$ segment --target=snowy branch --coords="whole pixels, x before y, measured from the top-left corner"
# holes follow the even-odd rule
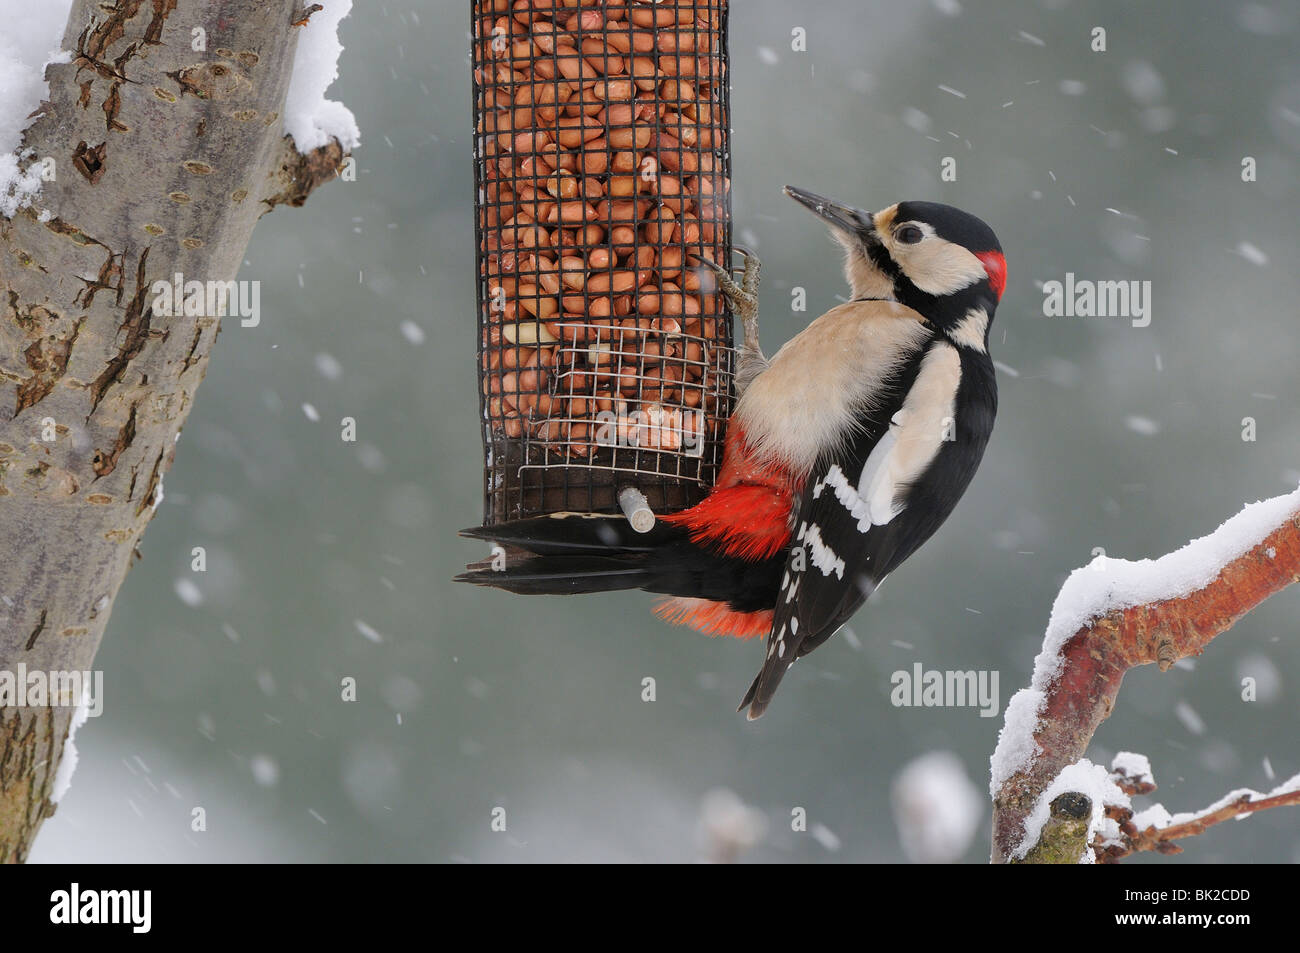
[[[1294,493],[1249,506],[1212,533],[1160,559],[1134,563],[1102,557],[1071,575],[1058,596],[1030,686],[1011,699],[992,763],[991,794],[994,800],[993,860],[1000,863],[1025,858],[1038,841],[1052,800],[1067,790],[1080,791],[1092,800],[1091,836],[1102,832],[1106,820],[1127,808],[1128,794],[1105,770],[1082,759],[1097,727],[1112,711],[1126,671],[1153,662],[1165,672],[1182,658],[1201,654],[1209,642],[1268,597],[1300,579],[1300,489]],[[1183,833],[1150,835],[1165,843],[1191,832]],[[1256,811],[1262,801],[1246,801]]]
[[[1300,773],[1266,794],[1248,789],[1235,790],[1201,811],[1171,816],[1159,803],[1135,815],[1130,808],[1119,807],[1106,812],[1118,825],[1120,836],[1097,841],[1092,844],[1100,862],[1115,862],[1132,853],[1152,850],[1168,854],[1180,853],[1182,849],[1175,841],[1204,833],[1208,828],[1228,819],[1239,819],[1266,809],[1287,806],[1300,806]],[[1156,788],[1153,782],[1138,793],[1149,793]]]

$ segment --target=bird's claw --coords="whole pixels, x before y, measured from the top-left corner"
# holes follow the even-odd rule
[[[757,291],[761,272],[761,262],[754,252],[742,246],[733,246],[733,250],[744,257],[743,272],[739,283],[734,279],[730,270],[705,257],[699,259],[714,273],[718,286],[718,290],[728,299],[734,313],[744,321],[747,326],[756,324],[758,311]]]
[[[745,294],[753,295],[757,294],[762,265],[761,261],[756,254],[746,246],[736,244],[732,246],[733,252],[741,255],[744,259],[743,270],[740,285]]]

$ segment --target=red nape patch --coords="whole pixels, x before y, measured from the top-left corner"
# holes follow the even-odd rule
[[[788,517],[793,503],[790,494],[768,485],[740,484],[716,489],[699,504],[687,510],[660,518],[665,522],[687,528],[694,543],[716,543],[726,555],[749,560],[767,559],[781,551],[789,540]]]
[[[1000,252],[992,251],[975,253],[982,263],[988,276],[992,288],[1000,301],[1004,291],[1006,283],[1007,268],[1005,258]]]
[[[672,624],[683,624],[711,636],[730,636],[742,639],[749,639],[768,635],[772,627],[773,610],[768,610],[746,613],[733,611],[726,604],[698,599],[677,597],[665,600],[655,605],[653,611],[658,617]]]

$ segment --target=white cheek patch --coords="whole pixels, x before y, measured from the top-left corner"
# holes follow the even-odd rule
[[[965,248],[936,236],[932,227],[924,223],[912,223],[921,229],[926,236],[920,243],[908,245],[895,241],[891,235],[886,236],[885,241],[890,254],[913,285],[925,293],[937,296],[944,296],[956,293],[988,277],[985,267],[978,257]]]

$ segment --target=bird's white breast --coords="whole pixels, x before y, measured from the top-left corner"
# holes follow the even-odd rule
[[[736,408],[735,417],[744,432],[751,451],[757,457],[779,463],[798,473],[807,473],[823,451],[840,443],[850,432],[856,412],[871,407],[885,379],[926,343],[932,332],[915,311],[895,302],[870,301],[846,303],[823,314],[777,352],[767,368],[753,380]]]

